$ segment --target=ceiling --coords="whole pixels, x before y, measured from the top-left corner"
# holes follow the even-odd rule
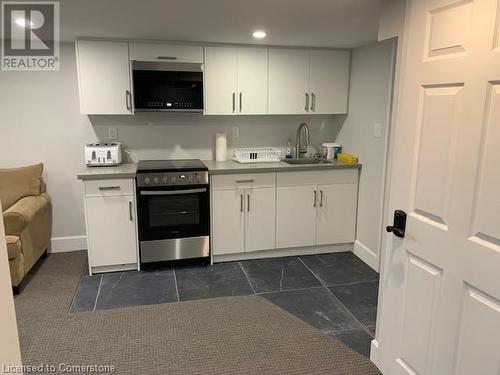
[[[61,40],[72,41],[77,37],[95,37],[158,40],[264,44],[269,45],[279,45],[329,47],[354,47],[375,41],[377,36],[380,0],[176,0],[65,0],[60,2],[61,18]],[[250,36],[255,29],[264,29],[268,36],[262,41],[257,41]]]

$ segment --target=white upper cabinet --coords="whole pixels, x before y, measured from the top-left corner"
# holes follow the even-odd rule
[[[213,47],[205,47],[204,85],[205,89],[205,114],[214,115],[253,114],[267,114],[267,91],[268,69],[268,50],[264,48]]]
[[[204,82],[205,110],[205,114],[216,115],[227,115],[236,113],[237,79],[237,48],[227,47],[205,47]]]
[[[310,101],[308,89],[309,85],[310,50],[296,49],[269,49],[269,99],[268,114],[303,114],[308,112]]]
[[[309,86],[310,100],[309,113],[322,114],[347,113],[349,83],[350,63],[350,51],[340,50],[311,50],[310,67],[310,77]]]
[[[128,42],[95,41],[79,40],[77,46],[78,77],[80,98],[80,109],[82,114],[132,114],[132,99],[130,89],[130,73],[128,47]]]
[[[166,61],[190,63],[203,63],[203,47],[201,46],[182,45],[158,43],[140,43],[132,42],[129,44],[130,60],[145,61]]]
[[[237,108],[239,114],[268,114],[268,48],[237,48],[237,69],[238,73],[237,77],[238,93],[238,99]]]

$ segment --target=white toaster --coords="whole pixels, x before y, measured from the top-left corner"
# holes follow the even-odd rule
[[[121,143],[113,142],[100,142],[98,143],[87,144],[85,147],[85,164],[88,166],[112,166],[120,164],[122,161],[122,147]]]

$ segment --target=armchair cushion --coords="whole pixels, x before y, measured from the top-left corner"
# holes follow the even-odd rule
[[[25,167],[9,169],[0,169],[0,198],[4,210],[8,209],[19,200],[24,197],[31,196],[38,196],[42,192],[43,182],[42,177],[43,165],[42,163]]]
[[[21,243],[19,237],[15,236],[9,236],[9,234],[6,238],[7,245],[8,257],[9,260],[17,258],[21,252]]]

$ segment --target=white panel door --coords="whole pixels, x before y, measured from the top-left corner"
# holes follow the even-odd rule
[[[310,101],[310,112],[317,114],[336,114],[347,113],[349,85],[350,63],[350,51],[332,50],[311,50],[310,75],[309,91],[311,96]]]
[[[467,374],[498,375],[500,368],[500,347],[497,342],[500,331],[500,84],[500,5],[498,0],[410,0],[407,17],[409,21],[402,75],[390,189],[390,211],[403,208],[408,214],[406,237],[402,239],[389,235],[384,249],[376,341],[373,346],[372,358],[385,374]]]
[[[212,194],[212,250],[214,255],[229,254],[244,252],[245,240],[245,226],[244,222],[245,218],[245,190],[232,189],[234,190],[229,190],[213,191]]]
[[[267,114],[268,96],[268,48],[238,48],[237,52],[238,88],[238,114],[252,114],[256,115],[263,114]]]
[[[137,263],[137,251],[136,226],[135,222],[136,218],[133,196],[98,196],[85,198],[86,205],[87,225],[88,232],[87,234],[89,250],[89,262],[92,267],[108,266]]]
[[[309,84],[310,49],[279,49],[271,48],[269,51],[269,97],[268,101],[269,105],[268,110],[269,114],[301,114],[308,113],[310,101],[308,90]]]
[[[277,187],[276,212],[276,248],[311,246],[316,244],[316,209],[318,200],[317,193],[317,185],[311,185],[307,186],[299,186]]]
[[[317,245],[354,242],[355,236],[357,205],[357,197],[358,191],[357,184],[337,184],[333,185],[318,185],[318,192],[317,231]]]
[[[205,110],[204,114],[211,115],[229,115],[237,113],[237,48],[233,47],[205,47],[204,82]]]
[[[276,188],[255,188],[246,190],[245,247],[245,252],[271,249],[275,249],[276,237],[276,229],[275,225],[276,219]]]
[[[130,68],[127,42],[94,41],[78,40],[77,45],[78,76],[80,99],[80,109],[82,114],[132,114],[132,100],[130,90]]]

